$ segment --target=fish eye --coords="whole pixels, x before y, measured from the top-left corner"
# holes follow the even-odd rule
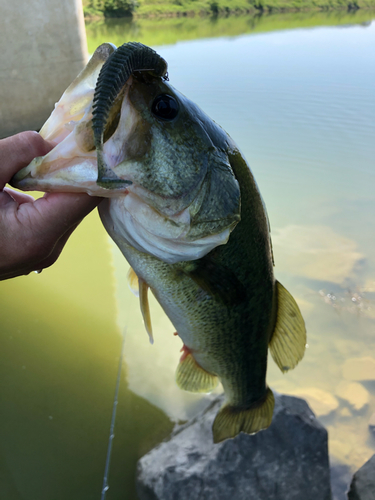
[[[167,94],[161,94],[155,98],[154,102],[153,102],[151,110],[154,115],[159,118],[163,120],[170,121],[174,119],[177,115],[179,110],[179,106],[177,100],[173,97]]]

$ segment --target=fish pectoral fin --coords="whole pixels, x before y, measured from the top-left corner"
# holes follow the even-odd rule
[[[139,286],[138,277],[132,267],[131,269],[131,266],[127,274],[127,278],[129,287],[133,294],[137,296],[138,298],[139,294]]]
[[[304,355],[306,344],[306,333],[305,324],[297,303],[288,291],[278,282],[276,282],[278,307],[276,324],[269,346],[272,357],[282,372],[285,372],[295,367]]]
[[[146,282],[137,276],[134,270],[130,266],[127,276],[129,287],[132,292],[137,296],[139,296],[140,302],[140,307],[145,327],[147,332],[149,336],[150,343],[153,344],[154,343],[152,327],[150,311],[148,299],[148,286]]]
[[[145,327],[147,332],[149,336],[150,343],[153,344],[154,342],[152,328],[150,312],[148,298],[148,286],[146,282],[140,278],[138,278],[139,288],[139,295],[141,312],[143,317]]]
[[[218,383],[218,379],[216,375],[211,374],[202,368],[195,360],[191,353],[183,356],[182,357],[176,371],[176,382],[179,387],[185,391],[203,393],[210,392],[215,389]]]
[[[265,397],[261,400],[255,403],[249,408],[246,409],[234,407],[229,405],[224,405],[219,411],[214,421],[212,429],[214,443],[218,443],[227,439],[236,437],[241,432],[248,434],[253,434],[261,430],[268,428],[272,422],[272,418],[275,401],[274,396],[270,388],[268,388]]]

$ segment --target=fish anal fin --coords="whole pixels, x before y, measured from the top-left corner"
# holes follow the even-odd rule
[[[131,266],[127,274],[127,278],[129,287],[133,294],[137,296],[138,298],[139,294],[139,288],[138,277],[132,267],[131,269]]]
[[[224,405],[219,411],[214,421],[212,429],[214,443],[218,443],[230,438],[234,438],[241,432],[248,434],[253,434],[257,432],[268,428],[272,421],[273,411],[275,402],[273,393],[270,388],[267,388],[265,397],[261,400],[255,403],[250,407],[246,409],[234,407],[229,405]]]
[[[306,344],[306,330],[304,321],[298,306],[296,302],[289,292],[278,282],[276,282],[278,308],[275,328],[269,344],[271,354],[275,362],[283,373],[295,367],[304,355]]]
[[[150,312],[148,298],[148,286],[146,282],[138,277],[139,289],[139,295],[141,312],[143,317],[145,327],[149,337],[150,342],[152,345],[154,341],[153,336]]]
[[[195,360],[191,353],[184,353],[184,355],[182,356],[176,371],[176,383],[183,390],[191,392],[204,393],[210,392],[215,389],[218,383],[218,379],[215,375],[211,374],[202,368]]]

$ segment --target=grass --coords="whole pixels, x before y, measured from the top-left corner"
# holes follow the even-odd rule
[[[122,17],[126,15],[134,17],[170,17],[204,15],[218,15],[226,16],[232,14],[237,14],[271,12],[335,10],[353,10],[375,8],[375,0],[83,0],[84,11],[86,16]]]
[[[308,28],[318,26],[331,26],[335,25],[364,24],[375,18],[375,12],[361,9],[349,12],[342,10],[323,12],[316,11],[292,13],[219,17],[212,17],[208,16],[197,19],[193,17],[167,17],[127,19],[112,19],[86,20],[86,29],[89,53],[93,53],[97,46],[109,41],[118,46],[129,40],[137,40],[151,47],[177,43],[178,41],[227,36],[231,37],[249,33],[257,33],[296,28]]]

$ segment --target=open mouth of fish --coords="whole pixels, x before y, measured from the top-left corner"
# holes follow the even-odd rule
[[[167,83],[167,63],[155,51],[138,43],[128,43],[117,49],[112,44],[102,44],[95,52],[88,64],[67,89],[40,131],[42,137],[56,146],[46,155],[36,158],[13,177],[11,185],[23,190],[39,190],[49,192],[82,192],[110,199],[105,205],[115,231],[136,249],[150,254],[170,263],[198,259],[217,246],[226,243],[232,230],[239,220],[240,205],[239,187],[224,152],[216,147],[202,123],[202,112]],[[212,202],[213,185],[217,196],[222,200]],[[221,185],[222,193],[215,187]]]
[[[25,168],[16,174],[12,180],[12,184],[16,184],[19,188],[24,190],[35,189],[45,191],[74,192],[86,192],[91,195],[107,197],[118,196],[121,189],[123,195],[127,193],[126,187],[133,183],[128,179],[119,179],[111,168],[116,167],[125,158],[125,151],[119,151],[118,144],[120,140],[124,144],[131,132],[134,119],[130,110],[124,109],[128,103],[127,95],[132,79],[131,74],[123,85],[121,110],[117,104],[111,114],[102,125],[102,140],[99,144],[100,153],[103,163],[103,155],[108,163],[107,172],[117,182],[111,185],[107,181],[100,185],[98,171],[98,164],[96,144],[93,126],[95,89],[102,66],[110,55],[114,53],[115,47],[110,44],[103,44],[96,51],[86,67],[67,89],[57,104],[54,110],[40,131],[40,135],[55,146],[46,156],[36,158]],[[115,120],[117,127],[112,126]]]

